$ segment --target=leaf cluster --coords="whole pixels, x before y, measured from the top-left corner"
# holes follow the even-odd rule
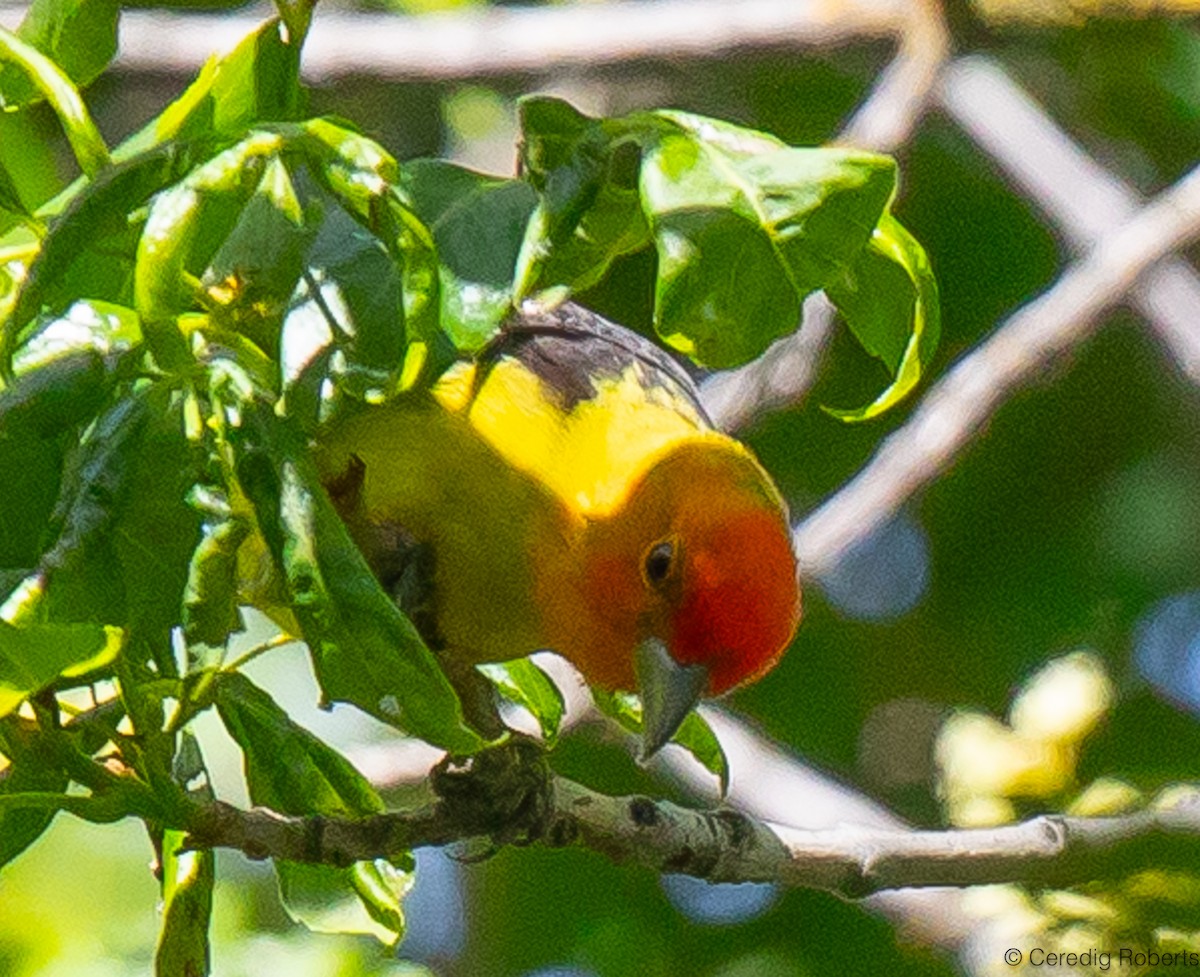
[[[399,162],[344,121],[305,117],[298,59],[312,9],[289,3],[226,56],[209,62],[188,89],[140,131],[110,151],[78,94],[113,54],[119,8],[106,0],[39,0],[15,35],[0,30],[0,103],[19,114],[49,105],[65,132],[81,175],[48,197],[0,149],[0,755],[0,867],[33,843],[59,809],[96,821],[142,817],[160,854],[165,912],[158,959],[162,972],[204,971],[214,868],[211,853],[185,850],[188,820],[213,797],[190,721],[213,707],[242,751],[251,800],[287,814],[367,815],[382,807],[370,784],[338,753],[305,731],[240,670],[250,656],[229,660],[228,639],[242,629],[240,605],[254,602],[307,644],[325,703],[344,702],[454,753],[484,747],[435,657],[372,575],[331,505],[310,457],[310,446],[336,414],[409,394],[488,341],[520,301],[557,301],[605,280],[621,256],[648,250],[656,256],[655,327],[662,341],[706,367],[742,364],[796,326],[803,296],[822,288],[842,311],[853,337],[886,366],[892,382],[870,405],[840,414],[853,420],[874,416],[912,389],[938,338],[936,289],[922,249],[891,214],[897,174],[890,158],[850,150],[800,149],[730,124],[667,110],[591,120],[557,99],[524,101],[520,176],[501,180],[438,161]],[[288,910],[314,928],[373,932],[389,943],[401,937],[410,861],[335,868],[276,865]],[[501,694],[533,713],[552,742],[563,713],[558,691],[532,662],[518,660],[484,669]],[[711,733],[696,716],[681,731],[682,742],[724,780],[724,760]],[[605,710],[636,729],[637,704],[616,696]],[[27,152],[47,156],[45,140],[28,138]]]

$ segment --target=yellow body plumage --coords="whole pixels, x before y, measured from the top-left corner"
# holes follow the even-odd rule
[[[434,641],[452,666],[507,659],[547,648],[565,654],[593,682],[609,687],[635,688],[634,647],[648,635],[659,636],[669,646],[682,629],[677,618],[691,606],[737,638],[739,613],[758,636],[751,651],[724,648],[731,659],[713,673],[715,692],[762,671],[783,651],[795,627],[799,608],[783,503],[767,475],[741,444],[711,429],[685,375],[650,343],[570,306],[564,314],[523,321],[477,361],[457,363],[430,390],[362,411],[337,425],[318,447],[318,463],[336,504],[367,560],[382,574],[399,539],[428,546],[433,552]],[[720,588],[761,570],[766,584],[754,590],[754,603],[775,602],[780,607],[719,608]],[[660,581],[647,579],[647,554],[657,545],[679,556]],[[682,653],[703,662],[700,647]]]

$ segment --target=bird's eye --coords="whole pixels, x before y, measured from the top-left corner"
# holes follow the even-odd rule
[[[670,575],[675,559],[675,545],[670,541],[662,541],[651,547],[645,558],[644,569],[646,580],[653,585],[661,584]]]

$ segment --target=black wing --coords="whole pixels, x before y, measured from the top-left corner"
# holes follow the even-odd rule
[[[482,384],[490,367],[503,357],[515,358],[541,379],[566,410],[597,395],[595,379],[620,376],[632,365],[638,367],[638,374],[644,386],[664,388],[689,403],[706,423],[712,424],[701,403],[696,385],[681,365],[669,353],[636,332],[611,322],[591,311],[573,303],[566,303],[550,311],[516,314],[507,321],[499,334],[480,352],[478,382]]]

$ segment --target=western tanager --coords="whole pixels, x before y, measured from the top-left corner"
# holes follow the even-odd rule
[[[645,753],[652,753],[668,740],[702,694],[718,694],[768,671],[791,641],[800,617],[800,596],[785,504],[765,470],[742,444],[712,428],[686,372],[652,342],[569,303],[551,312],[516,316],[477,358],[453,365],[428,391],[365,409],[335,427],[317,451],[322,477],[349,530],[379,578],[399,597],[418,561],[432,584],[414,619],[454,677],[483,662],[506,660],[547,648],[563,655],[595,686],[642,692]]]

